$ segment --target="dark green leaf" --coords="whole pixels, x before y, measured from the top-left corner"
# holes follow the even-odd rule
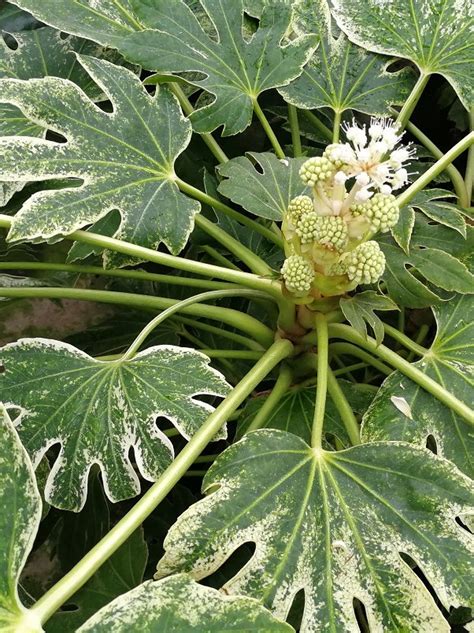
[[[355,631],[357,626],[353,603],[354,595],[363,602],[373,631],[447,631],[448,627],[427,588],[399,554],[406,553],[418,564],[444,606],[464,604],[471,600],[474,590],[470,569],[472,557],[471,535],[455,521],[455,517],[471,511],[474,498],[472,482],[447,461],[406,443],[384,442],[362,445],[338,452],[327,452],[311,448],[296,435],[276,430],[261,430],[250,434],[222,453],[207,473],[202,486],[209,495],[185,512],[171,530],[165,543],[166,553],[158,565],[158,577],[185,570],[198,579],[209,575],[243,543],[256,543],[255,555],[225,586],[226,593],[249,595],[262,601],[277,617],[286,618],[296,593],[303,588],[306,601],[300,633],[326,630]]]
[[[374,291],[369,290],[364,292],[356,294],[352,297],[348,298],[341,298],[340,303],[341,310],[354,329],[367,337],[367,324],[371,327],[374,333],[377,343],[381,343],[384,337],[384,331],[383,324],[379,317],[375,314],[375,311],[392,311],[398,309],[397,305],[389,298]]]
[[[242,131],[252,122],[253,103],[262,92],[286,84],[299,75],[315,43],[315,36],[303,36],[282,46],[282,41],[290,25],[292,10],[288,2],[272,3],[264,8],[258,30],[248,41],[244,38],[242,30],[244,5],[242,0],[223,3],[222,0],[200,0],[217,33],[217,39],[207,34],[190,8],[181,0],[132,0],[132,4],[140,20],[151,28],[128,36],[118,49],[129,59],[148,69],[164,73],[189,72],[203,73],[204,78],[189,78],[190,83],[202,88],[216,98],[212,102],[196,110],[191,116],[194,129],[199,132],[210,132],[220,126],[224,126],[223,135],[232,135]]]
[[[158,582],[149,581],[117,599],[94,616],[79,629],[77,633],[97,633],[113,631],[117,633],[130,633],[130,631],[143,631],[161,633],[221,633],[232,631],[240,633],[263,632],[290,633],[294,630],[286,624],[277,620],[255,600],[243,597],[228,597],[213,589],[199,585],[183,573]]]
[[[0,359],[6,370],[0,374],[0,398],[22,411],[17,430],[36,464],[50,446],[61,443],[62,449],[46,485],[45,498],[54,506],[78,511],[84,503],[87,490],[87,475],[92,463],[100,463],[106,493],[113,502],[136,495],[140,490],[140,483],[130,460],[130,448],[134,448],[137,467],[144,478],[153,482],[171,462],[174,447],[156,424],[157,417],[163,416],[173,423],[186,439],[195,434],[214,407],[196,398],[197,394],[226,395],[228,386],[222,376],[207,365],[208,358],[194,350],[166,346],[150,348],[138,354],[131,360],[106,362],[96,360],[67,344],[45,339],[24,339],[6,346],[0,351]],[[226,437],[223,431],[216,439]]]
[[[466,238],[466,223],[461,209],[454,204],[446,201],[445,198],[454,198],[455,196],[452,192],[441,189],[427,189],[420,192],[408,203],[408,207],[414,209],[418,210],[425,214],[428,218],[457,231]],[[402,210],[402,215],[406,210]]]
[[[430,435],[435,439],[438,453],[450,460],[469,476],[474,478],[474,430],[472,425],[445,406],[441,405],[438,400],[397,371],[387,378],[364,418],[363,433],[365,441],[386,440],[402,440],[425,446]],[[414,366],[438,382],[459,399],[469,404],[474,402],[474,298],[467,296],[454,299],[433,308],[439,330],[429,351]]]
[[[107,94],[114,107],[114,113],[108,113],[96,107],[76,85],[63,79],[47,78],[25,82],[16,80],[1,80],[0,100],[19,106],[28,116],[68,138],[67,144],[28,138],[2,139],[0,143],[2,154],[2,171],[6,179],[21,182],[54,178],[79,178],[84,182],[81,186],[58,191],[40,192],[29,199],[15,218],[10,234],[12,240],[45,239],[68,233],[98,220],[113,209],[119,209],[122,219],[121,227],[114,237],[153,248],[163,241],[172,252],[177,253],[183,248],[193,227],[193,217],[199,210],[200,204],[180,193],[175,182],[173,165],[176,158],[188,145],[191,134],[190,124],[183,116],[176,99],[165,87],[160,87],[155,97],[148,95],[135,75],[127,69],[90,57],[80,57],[81,64]],[[109,253],[105,260],[110,264],[112,257]]]

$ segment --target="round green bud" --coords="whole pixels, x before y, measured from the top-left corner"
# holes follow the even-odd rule
[[[385,270],[385,257],[377,242],[373,241],[369,241],[359,245],[352,251],[343,255],[333,271],[333,274],[346,274],[350,280],[358,284],[369,284],[377,282]]]
[[[321,157],[313,157],[304,162],[300,169],[299,174],[303,182],[313,188],[318,182],[328,179],[334,172],[335,168],[333,163],[322,155]]]
[[[302,216],[296,227],[296,232],[299,237],[302,244],[316,242],[326,248],[342,252],[347,244],[348,236],[347,225],[344,219],[339,216],[319,216],[317,213],[313,212]]]
[[[281,271],[286,287],[288,291],[300,296],[303,296],[309,292],[314,278],[314,271],[311,262],[299,255],[292,255],[286,259],[282,267]]]
[[[310,213],[314,211],[313,200],[308,196],[304,195],[300,195],[291,200],[288,207],[287,212],[288,217],[290,221],[294,224],[296,224],[304,214]]]
[[[363,204],[355,205],[351,208],[352,215],[365,217],[369,221],[371,231],[374,233],[379,231],[383,233],[386,232],[398,222],[399,216],[399,208],[396,202],[395,196],[380,193],[376,193],[373,197]]]

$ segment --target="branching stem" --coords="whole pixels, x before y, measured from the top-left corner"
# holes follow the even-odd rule
[[[406,348],[419,356],[423,356],[428,353],[427,349],[418,344],[409,337],[399,330],[389,325],[384,323],[384,329],[386,334],[401,344]]]
[[[290,126],[292,139],[293,151],[293,156],[298,157],[302,155],[302,149],[301,140],[298,117],[298,111],[296,107],[288,103],[288,115]]]
[[[265,114],[259,104],[256,98],[253,101],[253,105],[254,111],[262,126],[267,136],[271,143],[277,157],[281,159],[285,159],[285,153],[278,140]]]
[[[280,373],[270,394],[265,400],[261,407],[246,430],[246,433],[256,430],[265,426],[267,420],[283,396],[284,396],[292,382],[292,374],[291,369],[287,366],[283,365],[280,370]]]
[[[396,121],[402,129],[404,128],[411,116],[429,80],[430,75],[421,72],[419,77],[411,92],[399,113]]]
[[[347,400],[334,374],[328,366],[327,379],[328,391],[335,405],[342,420],[352,445],[360,444],[360,436],[359,425],[350,405]]]
[[[312,447],[320,449],[322,445],[322,440],[325,412],[327,393],[328,367],[328,325],[325,316],[321,313],[316,313],[315,318],[317,338],[317,382],[315,406],[314,412],[311,443]]]

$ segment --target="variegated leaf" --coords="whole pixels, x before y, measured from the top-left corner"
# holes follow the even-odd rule
[[[67,143],[38,139],[3,137],[0,141],[1,158],[0,177],[19,182],[57,178],[74,178],[82,180],[82,185],[59,190],[38,192],[30,198],[15,217],[9,236],[10,240],[47,239],[70,233],[98,220],[116,208],[121,213],[121,225],[115,237],[154,249],[162,241],[175,254],[183,248],[193,227],[193,218],[200,208],[200,204],[182,194],[175,183],[174,162],[190,141],[191,126],[182,114],[178,102],[166,87],[160,87],[155,96],[148,95],[137,77],[129,70],[92,57],[80,56],[81,64],[91,77],[104,91],[112,102],[113,110],[110,114],[94,105],[78,87],[70,81],[50,77],[26,82],[12,79],[0,80],[0,101],[17,106],[31,119],[66,137]],[[108,265],[114,261],[110,254],[105,258]],[[120,256],[120,264],[128,262]]]
[[[208,496],[194,505],[180,517],[165,541],[166,553],[158,565],[157,577],[180,571],[190,572],[197,580],[211,574],[242,544],[251,542],[257,545],[253,557],[224,587],[229,594],[243,594],[260,599],[277,617],[286,618],[296,594],[303,589],[305,606],[300,631],[304,633],[326,630],[352,632],[358,628],[353,602],[355,597],[364,604],[371,631],[426,631],[449,632],[449,627],[424,584],[400,554],[408,555],[421,569],[444,606],[468,604],[474,594],[473,578],[470,570],[474,546],[472,535],[456,522],[456,517],[474,511],[474,488],[472,482],[451,464],[427,451],[405,443],[381,442],[357,446],[340,452],[327,452],[312,448],[293,434],[275,430],[260,430],[248,435],[222,453],[207,473],[202,487]]]
[[[61,449],[46,484],[45,497],[53,506],[76,511],[82,507],[86,498],[88,473],[93,462],[100,465],[106,493],[113,502],[139,494],[140,484],[130,460],[130,448],[134,448],[136,464],[142,476],[153,482],[172,461],[174,447],[155,421],[161,416],[168,419],[187,440],[198,430],[214,407],[195,397],[204,394],[223,396],[228,392],[228,386],[221,374],[209,367],[207,357],[194,350],[169,346],[152,347],[138,354],[131,360],[107,362],[96,360],[68,344],[46,339],[24,339],[0,349],[0,363],[4,364],[0,377],[0,400],[4,400],[8,408],[20,410],[17,426],[22,441],[36,465],[51,445],[61,444]],[[216,439],[226,437],[223,430]]]

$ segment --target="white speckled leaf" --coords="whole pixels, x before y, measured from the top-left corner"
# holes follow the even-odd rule
[[[0,37],[0,78],[26,79],[53,76],[67,78],[73,81],[86,92],[91,99],[99,98],[102,92],[78,62],[74,52],[86,53],[99,57],[107,56],[111,61],[118,60],[120,55],[113,51],[105,52],[103,48],[94,43],[74,37],[61,37],[59,31],[47,27],[8,36],[8,46],[5,38]],[[45,128],[26,118],[19,109],[9,104],[0,104],[0,136],[24,136],[43,137]],[[0,206],[4,206],[13,194],[23,187],[23,183],[0,183]],[[13,44],[17,48],[12,49]]]
[[[37,487],[33,468],[30,460],[3,406],[0,403],[0,574],[0,629],[5,633],[17,631],[42,631],[41,626],[33,627],[33,618],[31,622],[31,628],[21,628],[20,622],[25,616],[26,610],[19,600],[18,591],[18,582],[21,570],[32,547],[41,516],[41,498]]]
[[[438,73],[444,76],[450,83],[467,109],[474,103],[474,66],[473,62],[474,46],[473,28],[474,24],[474,5],[471,0],[363,0],[332,0],[333,14],[340,28],[358,45],[376,52],[406,58],[415,63],[422,72],[429,74]]]
[[[9,240],[46,239],[69,233],[95,222],[115,208],[120,211],[122,222],[114,237],[152,248],[163,242],[175,254],[183,248],[193,227],[193,218],[200,208],[200,204],[180,193],[175,183],[174,161],[188,145],[192,127],[183,116],[178,102],[166,87],[160,87],[155,97],[147,94],[138,77],[125,68],[89,56],[79,56],[80,63],[107,94],[113,105],[113,113],[105,112],[94,105],[78,87],[70,81],[51,77],[24,81],[5,79],[0,81],[0,101],[20,107],[29,118],[65,136],[67,143],[17,137],[0,139],[1,177],[19,182],[57,178],[77,178],[82,180],[82,186],[34,194],[15,217]],[[105,263],[127,263],[128,259],[108,254]]]
[[[0,375],[0,398],[9,407],[21,409],[17,427],[22,441],[36,465],[50,446],[61,443],[61,450],[46,484],[45,497],[53,506],[77,511],[84,505],[87,489],[87,478],[92,463],[100,464],[105,491],[113,502],[137,495],[141,487],[130,460],[129,451],[133,447],[138,470],[145,479],[153,482],[172,461],[173,445],[155,423],[159,416],[169,419],[187,440],[193,435],[213,410],[212,406],[195,397],[206,394],[224,396],[229,388],[222,375],[208,366],[208,358],[195,350],[170,346],[156,346],[139,353],[132,360],[107,362],[96,360],[68,344],[46,339],[23,339],[0,349],[0,359],[5,369]],[[218,438],[226,437],[224,429]]]
[[[148,581],[131,591],[121,596],[102,609],[78,629],[78,633],[130,633],[130,631],[146,631],[150,633],[223,633],[229,631],[240,633],[260,632],[291,633],[295,629],[276,619],[256,601],[243,596],[227,596],[214,589],[200,585],[184,574],[179,574],[158,582]]]
[[[382,321],[375,313],[375,311],[392,311],[398,309],[397,305],[389,298],[374,291],[369,290],[361,293],[358,293],[351,297],[343,297],[340,301],[340,307],[344,315],[351,325],[355,329],[363,335],[367,337],[367,324],[371,327],[374,333],[377,343],[381,343],[384,337],[384,330]]]
[[[309,443],[311,438],[315,398],[315,386],[303,387],[296,385],[288,390],[266,420],[264,428],[272,428],[284,430],[295,434]],[[364,389],[365,385],[355,384],[345,380],[339,380],[339,385],[343,391],[354,413],[361,416],[367,409],[373,397],[373,392]],[[324,433],[331,437],[336,437],[343,446],[347,447],[351,445],[347,432],[336,408],[329,394],[326,405],[324,425]],[[239,439],[243,436],[253,419],[268,397],[268,394],[256,396],[247,402],[239,419],[236,435]]]
[[[272,2],[264,9],[258,30],[249,40],[244,39],[242,31],[244,5],[242,0],[227,2],[220,0],[200,0],[217,32],[217,41],[206,33],[192,11],[183,0],[131,0],[139,19],[151,28],[128,36],[118,49],[129,59],[148,69],[163,72],[195,72],[204,74],[204,78],[188,79],[193,84],[202,88],[216,98],[212,102],[196,110],[190,117],[196,132],[210,132],[220,126],[224,126],[223,135],[232,135],[242,131],[251,123],[253,112],[253,101],[264,91],[284,85],[299,75],[316,42],[315,36],[303,36],[282,47],[282,41],[290,25],[292,10],[290,3],[282,1]]]
[[[365,416],[363,426],[363,436],[366,441],[387,440],[402,440],[425,446],[430,435],[435,439],[438,453],[450,460],[469,476],[474,478],[474,427],[416,384],[405,377],[397,371],[386,379]],[[436,380],[462,401],[469,405],[474,402],[474,297],[464,296],[443,303],[433,308],[438,327],[437,335],[428,353],[415,364],[422,372]],[[406,401],[409,409],[405,411],[396,406],[394,399],[401,397]]]
[[[124,37],[130,33],[143,28],[133,10],[131,0],[14,0],[14,4],[30,12],[40,20],[61,30],[88,38],[105,45],[117,47]]]
[[[246,156],[242,156],[232,159],[218,168],[219,174],[225,178],[219,185],[218,190],[221,194],[255,215],[272,220],[281,221],[291,199],[309,191],[302,182],[298,174],[301,165],[305,162],[306,158],[292,158],[281,160],[271,153],[261,153],[249,152]]]
[[[457,231],[466,238],[466,223],[461,208],[452,203],[447,201],[446,198],[451,198],[455,197],[452,192],[442,189],[435,188],[433,189],[426,189],[416,194],[408,204],[408,208],[419,210],[432,220]]]
[[[329,107],[334,111],[341,113],[347,110],[354,110],[374,115],[386,116],[391,105],[403,105],[415,82],[414,74],[405,69],[395,72],[388,72],[387,68],[393,60],[375,53],[369,52],[354,44],[332,24],[326,0],[303,0],[299,6],[299,19],[304,25],[304,30],[318,34],[319,46],[313,54],[300,77],[286,87],[279,90],[286,100],[302,109],[311,109]]]
[[[275,430],[261,430],[250,434],[221,454],[206,475],[203,485],[209,496],[194,505],[181,516],[165,540],[165,554],[158,566],[158,577],[179,571],[190,572],[197,580],[212,573],[243,543],[252,542],[257,545],[253,558],[225,586],[226,592],[249,595],[262,601],[277,617],[286,618],[296,592],[304,588],[305,607],[300,633],[323,631],[358,631],[353,605],[355,596],[364,604],[372,631],[401,631],[446,632],[450,629],[426,588],[399,553],[404,552],[416,561],[444,606],[467,604],[474,594],[473,578],[469,571],[474,550],[472,536],[455,521],[455,517],[473,511],[474,493],[472,482],[448,462],[425,450],[404,443],[384,442],[362,445],[338,452],[315,451],[295,435]]]

